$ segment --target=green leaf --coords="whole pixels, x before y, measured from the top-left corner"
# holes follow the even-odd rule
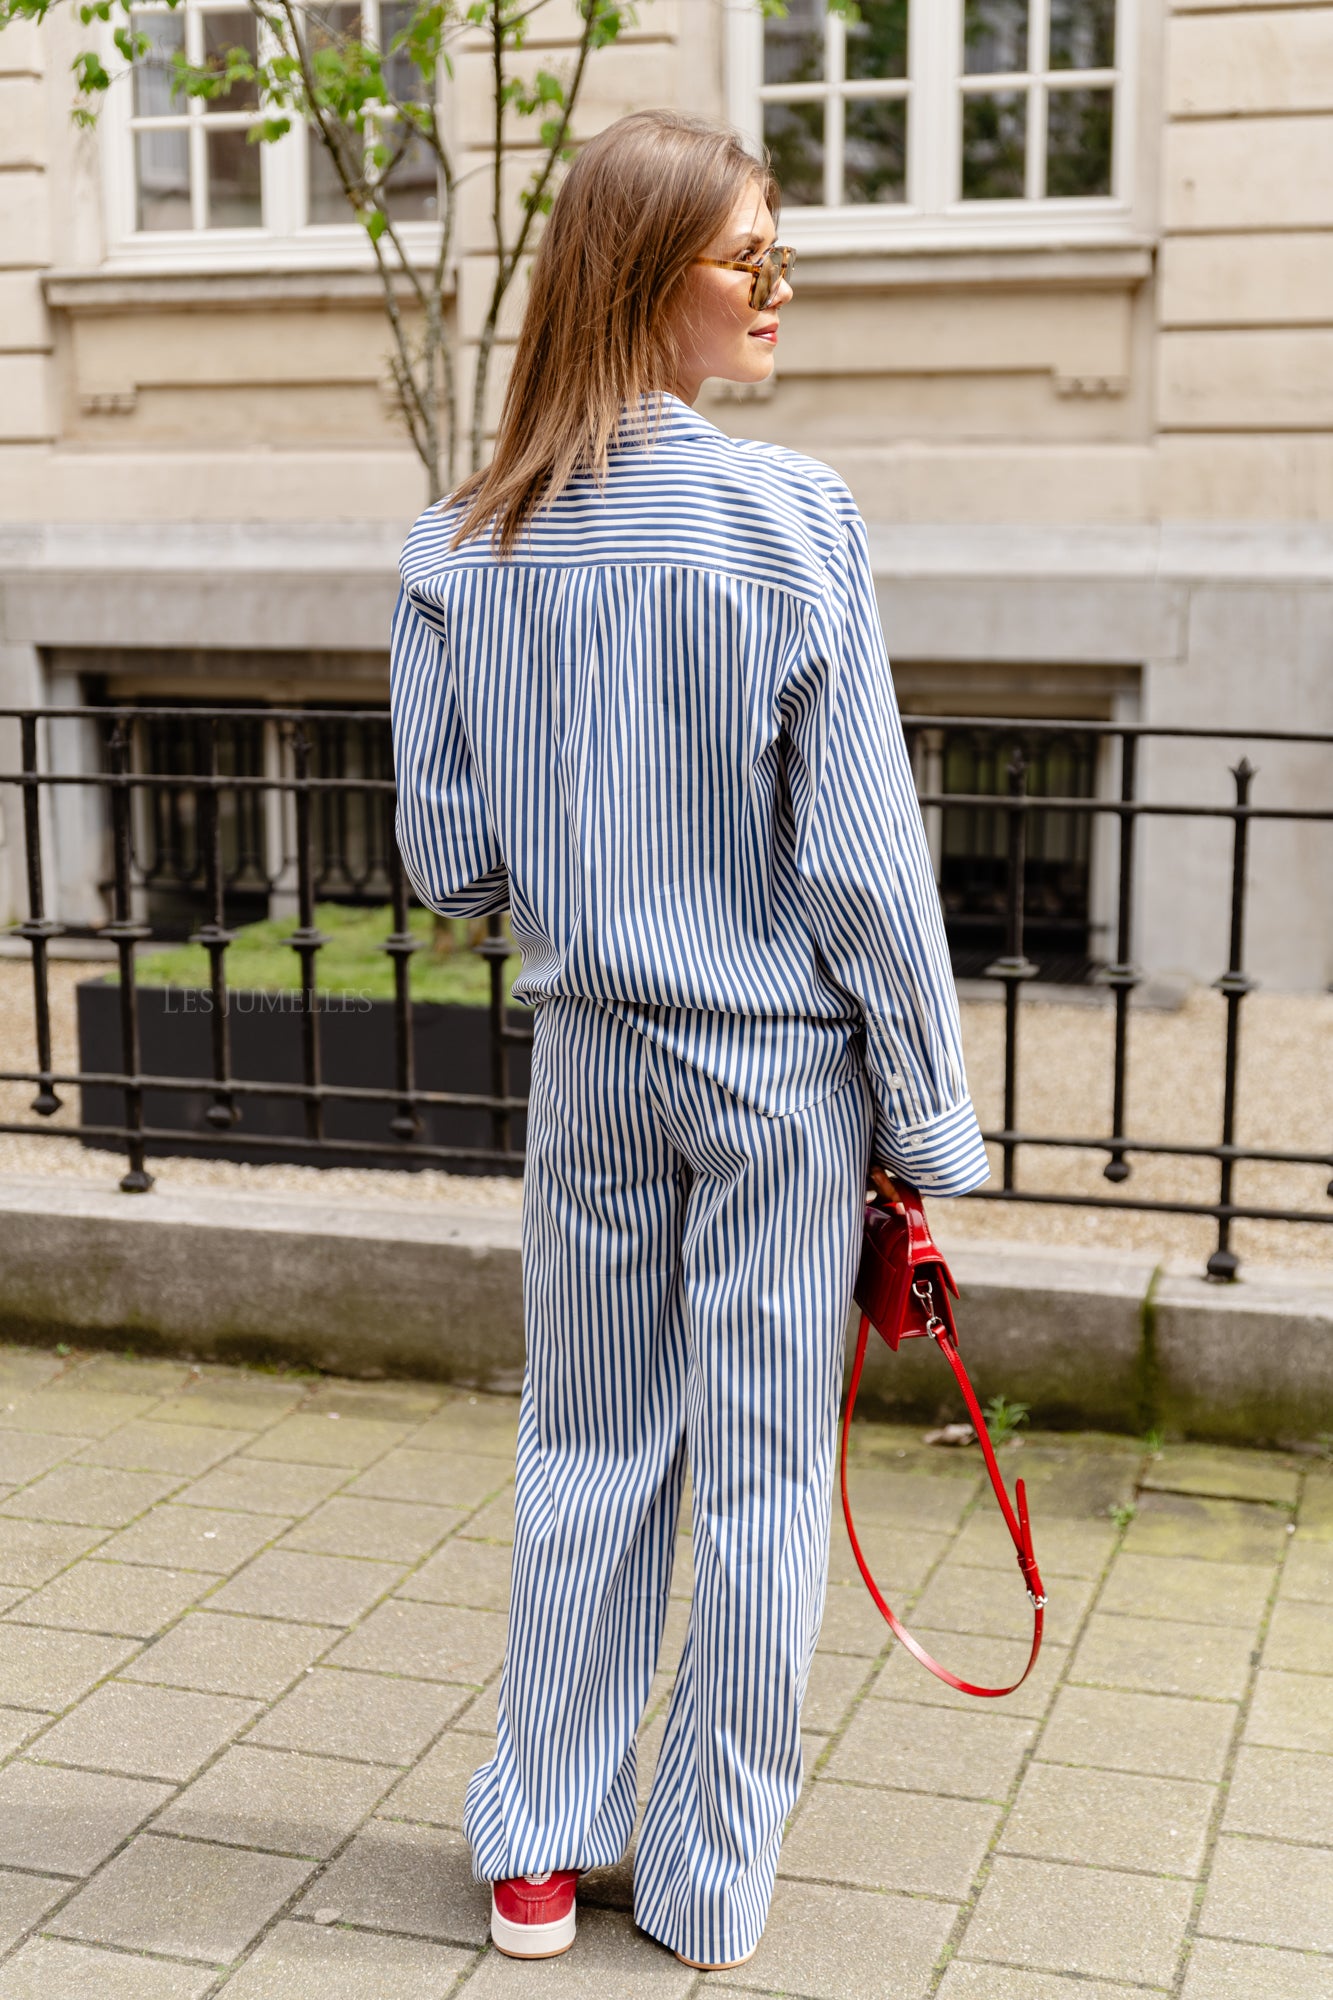
[[[387,219],[383,211],[378,208],[361,211],[361,219],[372,242],[377,242],[383,234],[386,227]]]
[[[625,22],[627,10],[616,0],[580,0],[580,11],[586,19],[590,17],[592,23],[589,42],[590,49],[599,49],[609,45],[617,39]]]
[[[258,121],[249,128],[247,134],[247,143],[256,144],[273,142],[285,136],[292,129],[292,118],[285,116],[271,116]]]
[[[152,45],[150,37],[123,26],[117,26],[113,31],[113,41],[116,48],[126,62],[132,63],[146,59],[151,53]]]
[[[81,52],[74,60],[71,66],[81,93],[89,94],[106,91],[109,87],[111,80],[97,53],[91,50]]]

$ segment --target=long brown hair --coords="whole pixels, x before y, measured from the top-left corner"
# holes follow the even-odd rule
[[[493,547],[502,558],[511,553],[526,521],[583,470],[602,478],[623,405],[642,411],[649,435],[660,409],[653,394],[675,380],[679,295],[692,260],[705,252],[748,187],[754,186],[776,216],[779,193],[767,159],[747,152],[735,132],[670,110],[645,110],[624,116],[582,147],[557,195],[538,247],[491,463],[462,482],[444,504],[468,503],[451,544],[455,547],[491,523]]]

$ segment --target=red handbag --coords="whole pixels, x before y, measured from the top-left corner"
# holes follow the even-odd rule
[[[844,1514],[853,1554],[871,1595],[896,1637],[934,1676],[963,1693],[980,1697],[999,1697],[1014,1691],[1030,1674],[1041,1645],[1046,1599],[1033,1549],[1024,1480],[1016,1480],[1015,1503],[1010,1502],[978,1400],[958,1351],[956,1330],[949,1295],[957,1296],[957,1287],[942,1254],[932,1240],[919,1194],[900,1187],[898,1204],[886,1207],[867,1200],[862,1257],[853,1296],[862,1313],[842,1430],[841,1483]],[[846,1487],[849,1433],[872,1323],[895,1352],[902,1339],[923,1336],[933,1339],[953,1370],[980,1443],[994,1490],[1015,1547],[1035,1619],[1029,1659],[1019,1679],[1004,1687],[984,1687],[970,1684],[936,1662],[901,1624],[879,1590],[859,1545]]]

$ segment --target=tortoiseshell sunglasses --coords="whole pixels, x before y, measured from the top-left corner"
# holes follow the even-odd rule
[[[724,259],[712,257],[699,257],[694,261],[720,268],[747,272],[753,275],[748,304],[752,310],[763,310],[793,265],[795,253],[792,247],[775,242],[759,257]]]

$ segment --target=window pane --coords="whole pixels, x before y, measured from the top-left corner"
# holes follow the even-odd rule
[[[182,13],[154,13],[133,13],[131,20],[132,30],[150,37],[152,53],[134,64],[134,111],[137,116],[166,115],[184,108],[185,99],[173,100],[171,88],[174,55],[183,48],[184,19]]]
[[[787,17],[766,20],[764,28],[764,82],[770,84],[821,80],[824,73],[824,28],[825,8],[822,0],[790,0]]]
[[[204,51],[207,59],[221,65],[228,51],[234,48],[242,50],[254,61],[257,56],[257,23],[250,11],[203,12]],[[204,111],[240,111],[256,108],[258,104],[257,86],[253,83],[237,82],[220,98],[204,101]]]
[[[792,204],[819,204],[823,203],[824,108],[822,103],[788,105],[768,104],[764,105],[764,137],[785,202]]]
[[[311,128],[307,133],[307,222],[312,224],[345,223],[352,219],[350,208],[327,150]],[[344,39],[362,39],[360,6],[340,0],[330,0],[330,4],[306,7],[304,18],[304,29],[307,46],[317,63],[320,50],[332,48]]]
[[[860,0],[861,21],[846,23],[846,74],[850,79],[905,78],[908,72],[908,0]]]
[[[438,211],[437,159],[421,133],[413,130],[403,155],[394,168],[388,181],[390,211],[395,220],[435,220]],[[395,130],[391,128],[386,134],[387,142],[396,147],[400,140]]]
[[[187,133],[181,129],[139,131],[135,136],[137,193],[136,228],[143,231],[189,229],[191,224]]]
[[[389,0],[380,9],[380,45],[384,53],[384,71],[388,87],[399,100],[405,102],[424,102],[428,91],[420,70],[405,51],[392,52],[393,44],[408,26],[416,10],[414,4],[403,4],[403,0]]]
[[[390,179],[390,208],[397,220],[434,220],[438,213],[438,170],[436,157],[424,135],[412,132],[405,152]],[[380,9],[380,41],[383,49],[386,83],[395,96],[404,103],[425,102],[428,91],[420,71],[405,52],[390,53],[394,41],[412,21],[416,0],[385,0]]]
[[[964,23],[964,69],[969,74],[1026,71],[1028,50],[1028,0],[966,0]]]
[[[1047,195],[1081,197],[1105,196],[1111,194],[1113,118],[1113,92],[1109,89],[1052,89],[1049,99],[1047,155]]]
[[[1115,61],[1115,30],[1116,0],[1051,0],[1049,61],[1051,69],[1112,67]]]
[[[1025,194],[1026,93],[1018,91],[966,93],[963,100],[962,169],[962,196],[964,200],[1017,199]]]
[[[901,99],[845,99],[844,154],[844,200],[851,203],[904,201],[905,197],[907,104]]]
[[[246,129],[210,130],[206,136],[209,201],[209,226],[215,228],[258,228],[262,223],[259,144],[250,145]]]
[[[305,15],[307,43],[313,49],[330,45],[344,37],[360,39],[362,34],[359,6],[334,0],[334,4],[308,8]]]
[[[307,168],[308,174],[307,219],[310,224],[346,223],[353,220],[352,211],[326,147],[312,128],[307,133]]]

